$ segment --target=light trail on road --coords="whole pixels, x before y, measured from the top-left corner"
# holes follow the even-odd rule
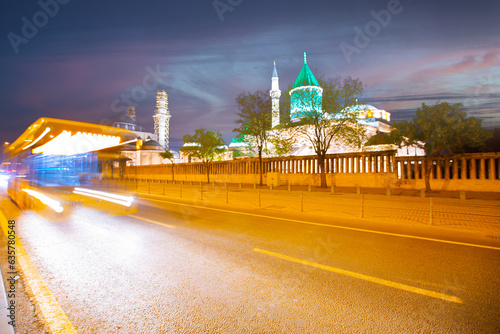
[[[470,331],[476,328],[488,333],[497,325],[499,300],[494,292],[500,289],[500,281],[491,269],[499,266],[495,250],[438,242],[427,242],[429,238],[393,238],[394,233],[326,224],[320,220],[314,224],[315,216],[304,216],[305,220],[242,212],[162,200],[142,198],[139,202],[138,214],[110,216],[88,208],[77,208],[69,219],[57,222],[30,214],[20,217],[19,232],[27,251],[40,275],[78,332],[102,334],[183,332],[187,333],[294,332],[306,333],[455,332],[459,329]],[[36,304],[37,310],[45,306]]]

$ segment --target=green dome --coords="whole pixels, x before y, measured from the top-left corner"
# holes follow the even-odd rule
[[[304,53],[304,64],[292,88],[293,89],[304,86],[315,86],[320,87],[320,86],[317,80],[310,69],[307,64],[306,53]]]

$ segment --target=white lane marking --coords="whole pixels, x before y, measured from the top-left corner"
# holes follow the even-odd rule
[[[159,225],[165,227],[172,228],[176,228],[176,226],[171,225],[162,223],[157,221],[152,220],[145,218],[133,215],[130,215],[130,216],[139,220],[142,220],[151,223]]]
[[[310,266],[316,268],[325,270],[339,274],[374,283],[398,289],[410,292],[435,298],[456,303],[463,303],[461,299],[455,296],[445,294],[412,286],[383,279],[354,272],[317,263],[293,257],[282,254],[255,248],[252,251],[278,258],[297,263]]]
[[[202,206],[187,204],[149,198],[145,197],[140,197],[146,200],[165,203],[192,207],[202,209],[236,214],[270,219],[293,222],[303,224],[318,226],[328,227],[347,230],[391,236],[421,240],[457,245],[480,248],[496,250],[500,250],[500,247],[489,246],[476,244],[467,243],[445,240],[430,238],[409,235],[378,231],[335,225],[311,222],[292,219],[277,217],[255,214],[235,211],[222,209],[213,208]]]

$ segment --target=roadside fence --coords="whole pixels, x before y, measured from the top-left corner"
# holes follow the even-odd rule
[[[351,218],[374,219],[390,221],[408,221],[437,226],[450,225],[479,228],[491,228],[500,230],[500,208],[498,200],[483,200],[467,199],[462,193],[456,194],[456,198],[434,197],[426,197],[425,193],[414,191],[408,196],[380,191],[376,192],[358,187],[350,189],[305,187],[270,187],[238,183],[234,184],[210,182],[197,182],[120,179],[106,179],[99,181],[92,181],[91,186],[111,191],[124,191],[132,193],[157,195],[190,201],[198,205],[227,205],[247,209],[262,209],[282,211],[286,214],[304,212],[321,215],[328,215],[334,218]]]

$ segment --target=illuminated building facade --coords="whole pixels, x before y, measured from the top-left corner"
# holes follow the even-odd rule
[[[160,157],[159,153],[164,152],[163,147],[156,140],[148,139],[142,142],[141,149],[123,151],[120,153],[130,159],[126,163],[127,166],[131,166],[150,165],[172,163],[169,159],[164,159]]]

